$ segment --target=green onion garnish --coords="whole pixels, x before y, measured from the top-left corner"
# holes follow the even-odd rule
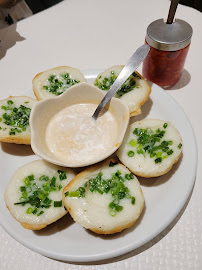
[[[154,131],[149,128],[144,129],[140,128],[136,128],[132,131],[135,136],[135,138],[131,140],[130,139],[129,145],[133,147],[133,150],[129,151],[127,153],[129,157],[135,156],[134,155],[136,151],[138,153],[136,154],[141,154],[145,157],[147,152],[149,154],[150,158],[154,158],[154,163],[159,163],[170,155],[173,154],[173,150],[169,146],[173,144],[173,141],[167,141],[163,140],[166,131],[164,130],[159,129],[159,128]],[[163,128],[166,129],[168,125],[168,123],[164,123]]]
[[[62,207],[62,200],[60,201],[54,201],[54,207]]]
[[[122,176],[121,170],[117,170],[113,175],[112,173],[112,178],[107,180],[103,179],[103,176],[101,172],[97,174],[98,175],[94,178],[89,180],[81,187],[74,191],[70,191],[65,192],[65,197],[69,196],[70,197],[82,198],[86,196],[85,195],[87,189],[91,192],[97,192],[101,195],[105,193],[106,194],[110,193],[113,199],[109,204],[109,212],[111,216],[115,216],[117,212],[119,212],[123,210],[123,206],[120,205],[120,201],[124,199],[129,199],[131,200],[131,204],[135,204],[134,203],[135,198],[130,196],[129,189],[125,186],[124,182],[127,180],[131,180],[134,179],[134,175],[132,173],[126,174],[125,175],[125,180]]]
[[[34,210],[30,207],[29,207],[26,212],[27,214],[31,214],[33,211]]]
[[[58,170],[59,178],[61,181],[67,179],[67,175],[63,172],[64,171]]]
[[[44,212],[45,211],[41,211],[36,215],[38,216],[42,215]]]
[[[69,194],[69,191],[68,191],[64,193],[65,195],[66,198]]]
[[[181,149],[182,145],[182,143],[179,143],[178,146],[179,149]]]
[[[134,151],[128,151],[128,153],[127,153],[129,157],[133,157],[135,155]]]

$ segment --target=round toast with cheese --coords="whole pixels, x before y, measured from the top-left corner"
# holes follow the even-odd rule
[[[144,207],[144,199],[140,185],[136,177],[123,165],[112,159],[90,167],[80,173],[64,188],[63,195],[63,202],[65,206],[74,220],[76,222],[85,228],[99,234],[111,234],[119,232],[133,225],[139,217]]]
[[[36,75],[34,78],[32,82],[33,88],[34,93],[37,99],[40,100],[48,98],[52,98],[62,94],[63,93],[70,87],[81,82],[86,82],[86,80],[80,70],[78,69],[66,66],[60,66],[42,72]]]
[[[23,96],[14,96],[0,101],[0,141],[9,143],[24,144],[30,144],[31,142],[31,136],[29,123],[29,119],[31,111],[32,107],[33,109],[34,104],[38,101],[34,99],[29,97]]]
[[[129,126],[124,138],[123,142],[118,151],[117,154],[121,162],[131,170],[134,174],[144,177],[156,177],[164,174],[168,172],[172,167],[179,159],[181,155],[182,151],[182,139],[178,131],[169,121],[165,121],[156,119],[147,119],[133,123]]]
[[[24,228],[32,230],[39,230],[56,221],[65,215],[67,211],[62,202],[62,192],[64,187],[73,179],[75,175],[73,171],[69,169],[60,167],[49,163],[43,160],[37,160],[23,166],[16,171],[9,182],[6,189],[4,198],[7,207],[12,215]]]
[[[130,116],[133,116],[141,114],[141,106],[146,102],[149,97],[151,92],[151,88],[147,81],[136,71],[133,72],[133,73],[116,93],[114,97],[119,98],[124,104],[128,106],[130,114]],[[118,65],[109,68],[103,72],[98,75],[94,83],[95,86],[102,90],[106,93],[114,82],[122,70],[124,66],[122,65]]]

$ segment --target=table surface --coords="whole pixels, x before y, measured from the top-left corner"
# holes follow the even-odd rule
[[[4,95],[1,99],[12,95],[12,90],[31,89],[32,78],[39,72],[55,66],[66,65],[76,67],[82,70],[104,69],[117,64],[124,64],[137,47],[144,43],[146,28],[151,22],[159,18],[166,18],[169,9],[170,1],[164,0],[142,1],[127,0],[123,1],[111,0],[94,1],[90,0],[67,0],[55,6],[0,31],[0,87],[4,89]],[[191,122],[196,136],[198,147],[198,168],[196,180],[193,191],[183,209],[174,221],[159,235],[145,245],[123,256],[106,261],[81,264],[66,263],[47,258],[24,247],[12,238],[0,227],[0,270],[18,269],[22,270],[49,269],[91,269],[95,270],[130,269],[202,269],[202,198],[201,194],[202,186],[202,169],[200,165],[202,150],[201,102],[202,98],[201,83],[201,69],[200,64],[201,60],[202,22],[202,15],[199,11],[179,4],[176,17],[188,21],[192,26],[194,32],[190,49],[181,80],[173,87],[167,91],[181,105]],[[19,77],[23,78],[21,83],[16,83]]]

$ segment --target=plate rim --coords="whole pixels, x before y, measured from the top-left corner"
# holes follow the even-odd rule
[[[155,230],[146,237],[142,241],[136,242],[134,246],[134,244],[127,245],[117,250],[99,254],[93,255],[74,256],[66,254],[65,255],[47,251],[42,248],[35,246],[31,245],[28,241],[25,241],[18,236],[18,234],[14,233],[7,228],[5,223],[0,219],[0,224],[5,231],[18,242],[30,249],[40,254],[53,259],[69,262],[92,262],[106,260],[120,256],[126,254],[139,248],[147,243],[153,239],[161,233],[173,221],[183,208],[187,201],[190,195],[195,183],[197,172],[198,156],[197,143],[195,134],[190,121],[183,109],[173,97],[158,85],[152,83],[150,84],[155,85],[155,91],[164,97],[169,98],[172,103],[180,110],[183,115],[189,130],[192,136],[192,144],[193,156],[196,158],[192,162],[191,172],[192,178],[187,186],[186,192],[183,198],[181,198],[180,202],[172,213],[172,215],[168,215],[166,219],[165,218],[163,223],[162,221],[159,230]],[[88,82],[88,77],[95,77],[104,70],[98,69],[87,69],[82,71]]]

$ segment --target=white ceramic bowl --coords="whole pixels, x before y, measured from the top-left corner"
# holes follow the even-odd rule
[[[43,100],[38,102],[33,108],[31,114],[30,118],[31,138],[31,146],[35,154],[48,161],[54,164],[66,167],[81,167],[90,165],[101,161],[105,159],[115,152],[120,146],[125,134],[128,125],[129,119],[129,110],[120,100],[116,98],[112,98],[109,108],[112,112],[118,124],[118,130],[116,138],[116,143],[112,145],[112,147],[102,155],[98,157],[91,162],[87,162],[84,160],[76,165],[71,163],[59,160],[51,153],[46,144],[46,130],[49,123],[55,114],[67,107],[75,104],[84,103],[94,103],[99,104],[103,97],[104,97],[104,93],[96,87],[87,83],[81,83],[68,89],[61,95],[57,97]]]

